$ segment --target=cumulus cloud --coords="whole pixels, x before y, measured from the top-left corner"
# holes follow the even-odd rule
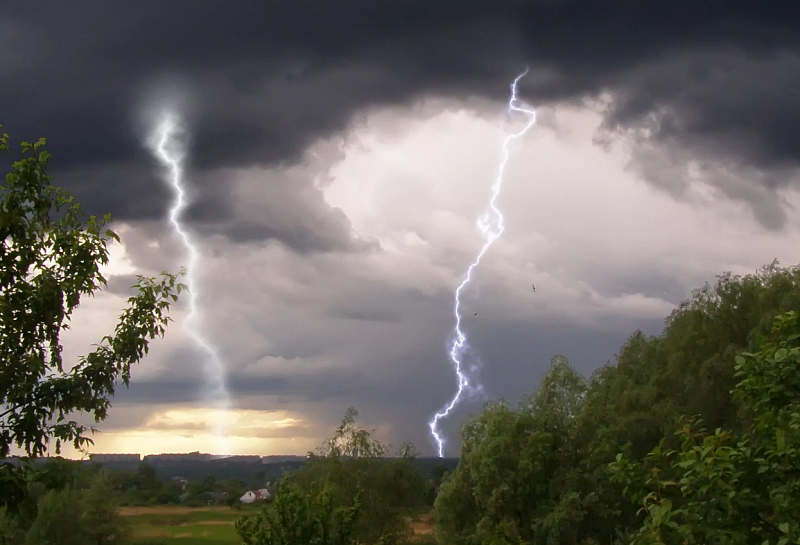
[[[358,406],[368,423],[394,442],[407,438],[429,448],[425,420],[452,395],[455,383],[444,351],[453,325],[452,292],[481,243],[474,219],[484,210],[498,159],[502,113],[510,81],[526,64],[531,70],[519,93],[539,109],[539,123],[513,155],[500,201],[508,225],[464,294],[465,327],[480,358],[473,361],[490,397],[514,397],[533,388],[552,354],[563,353],[583,372],[603,364],[636,327],[657,333],[671,307],[722,270],[745,273],[775,259],[798,262],[798,144],[800,45],[797,4],[675,1],[633,4],[591,0],[460,2],[455,6],[413,0],[261,3],[244,6],[149,1],[101,9],[83,0],[39,9],[8,7],[0,20],[0,119],[14,138],[49,137],[54,180],[76,194],[89,213],[114,212],[124,244],[114,249],[108,292],[83,304],[65,340],[65,356],[74,359],[110,330],[138,273],[152,275],[184,265],[183,249],[162,219],[172,200],[157,164],[142,143],[151,106],[180,105],[191,133],[189,180],[191,203],[184,219],[203,250],[197,277],[202,329],[220,346],[236,411],[281,411],[308,426],[291,438],[240,437],[230,448],[263,452],[300,451],[325,436],[348,405]],[[181,328],[186,303],[173,309],[174,324],[135,373],[132,389],[120,392],[98,448],[129,449],[151,436],[168,450],[214,449],[202,430],[187,429],[171,444],[164,414],[203,409],[200,357]],[[449,438],[481,400],[467,402],[444,426]]]
[[[102,10],[88,0],[37,10],[10,8],[4,11],[1,61],[5,76],[0,84],[3,121],[14,134],[29,139],[47,135],[58,159],[57,171],[91,211],[114,210],[122,220],[160,217],[168,200],[142,144],[141,109],[155,107],[154,96],[172,104],[179,98],[192,129],[193,162],[201,195],[223,196],[227,189],[213,173],[225,169],[298,164],[311,143],[346,130],[356,116],[389,106],[408,106],[425,97],[504,101],[507,81],[527,63],[532,70],[521,91],[538,105],[611,97],[604,128],[616,131],[635,130],[656,120],[658,125],[639,141],[677,150],[648,167],[655,157],[639,157],[654,185],[680,188],[680,176],[658,177],[667,162],[681,163],[688,149],[698,162],[724,165],[733,175],[710,175],[712,183],[731,198],[751,202],[762,224],[775,228],[784,225],[770,191],[796,183],[798,165],[796,123],[800,112],[794,91],[800,78],[798,11],[793,2],[773,2],[756,5],[724,0],[701,4],[688,0],[613,5],[597,0],[463,2],[441,7],[417,0],[374,3],[363,0],[326,4],[305,0],[277,4],[240,6],[233,10],[220,3],[206,3],[202,10],[182,0],[168,3],[149,1]],[[270,220],[228,226],[232,236],[274,238],[290,244],[321,227],[334,227],[329,238],[311,237],[315,244],[341,250],[346,227],[336,209],[323,209],[304,183],[293,184],[299,195],[289,196],[283,181],[261,179],[263,193],[315,207],[318,217],[276,225],[282,213]],[[189,211],[196,221],[230,225],[240,210],[212,200],[207,208]]]
[[[202,251],[198,290],[203,329],[217,345],[228,372],[234,410],[273,419],[275,410],[309,426],[273,432],[238,429],[232,448],[251,448],[266,453],[315,445],[331,432],[347,406],[356,405],[367,421],[395,445],[408,437],[430,453],[425,421],[453,394],[455,383],[444,351],[453,326],[452,291],[482,242],[474,220],[485,209],[500,150],[499,108],[493,116],[452,103],[438,115],[391,108],[354,123],[335,162],[324,157],[314,164],[315,151],[329,149],[332,141],[321,140],[309,148],[305,167],[295,167],[299,179],[326,177],[319,189],[327,207],[339,210],[350,226],[352,239],[375,240],[372,250],[356,252],[299,252],[280,242],[239,239],[200,230],[197,234]],[[585,373],[607,362],[636,327],[656,333],[673,307],[693,289],[724,270],[747,273],[777,257],[788,263],[798,261],[798,229],[775,233],[761,226],[745,204],[703,189],[703,181],[688,179],[688,188],[706,196],[701,200],[676,200],[651,186],[627,166],[634,154],[624,138],[600,148],[592,141],[603,121],[602,106],[559,107],[541,111],[552,126],[537,126],[514,152],[499,205],[505,214],[507,230],[486,256],[464,298],[465,328],[480,359],[471,360],[488,396],[514,398],[533,389],[552,355],[562,353]],[[178,304],[165,340],[154,343],[152,354],[135,372],[132,387],[117,397],[102,445],[128,445],[131,428],[166,438],[169,411],[200,410],[202,403],[198,356],[180,327],[186,308]],[[122,228],[124,248],[114,250],[113,278],[127,278],[131,267],[141,271],[175,270],[181,263],[181,248],[159,222],[129,222]],[[87,344],[77,331],[92,332],[123,302],[113,291],[85,304],[83,320],[67,340],[72,355]],[[283,175],[282,167],[231,172],[231,207],[250,206],[260,179]],[[183,445],[214,451],[203,429],[178,430]],[[480,409],[481,397],[467,402],[444,427],[451,440],[466,415]],[[129,420],[127,407],[135,406],[151,417]],[[289,436],[305,437],[301,447],[287,442]],[[788,190],[787,203],[796,207],[798,195]]]

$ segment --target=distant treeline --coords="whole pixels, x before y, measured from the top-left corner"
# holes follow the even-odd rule
[[[143,462],[103,462],[81,461],[74,463],[85,466],[96,466],[105,468],[113,472],[134,472],[142,465],[151,465],[156,476],[161,481],[168,482],[174,477],[182,477],[189,481],[203,481],[210,476],[219,481],[233,479],[248,482],[256,476],[265,481],[276,481],[289,472],[298,470],[305,466],[307,461],[272,463],[227,463],[222,459],[212,461],[177,461],[153,463]],[[423,457],[414,459],[412,463],[427,479],[436,471],[443,469],[450,473],[458,466],[458,458]],[[40,458],[32,461],[33,465],[40,466],[51,460],[60,458]],[[22,464],[21,460],[14,458],[0,459],[0,464],[5,463]],[[386,461],[396,460],[396,457],[384,457]]]
[[[218,480],[234,479],[248,481],[256,474],[261,471],[266,481],[275,481],[288,472],[295,471],[303,467],[308,462],[287,462],[270,464],[254,463],[225,463],[223,459],[210,462],[192,461],[179,461],[150,464],[154,469],[157,477],[165,482],[178,475],[190,481],[200,481],[210,476]],[[413,464],[425,477],[429,477],[436,466],[442,466],[449,472],[453,472],[458,464],[458,458],[442,458],[432,457],[414,459]],[[120,463],[103,463],[81,462],[85,464],[100,465],[111,470],[124,470],[133,471],[137,469],[140,464]],[[396,458],[385,458],[388,462]]]

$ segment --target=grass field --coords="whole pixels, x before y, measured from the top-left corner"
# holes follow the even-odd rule
[[[234,545],[239,543],[234,527],[235,521],[246,514],[255,512],[257,510],[245,508],[237,512],[228,507],[210,507],[192,508],[176,506],[155,506],[151,507],[131,507],[121,508],[120,513],[133,524],[135,543],[162,543],[166,545]]]
[[[255,512],[259,509],[244,507],[239,512],[227,507],[204,507],[194,508],[175,506],[153,506],[151,507],[125,507],[120,509],[120,514],[126,517],[132,523],[134,530],[134,543],[146,544],[183,545],[236,545],[240,543],[234,528],[235,521],[244,515]],[[422,515],[411,523],[416,536],[421,540],[431,539],[433,531],[433,523],[431,515]]]

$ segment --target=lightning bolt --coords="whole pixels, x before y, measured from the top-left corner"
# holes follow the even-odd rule
[[[490,202],[490,212],[484,214],[477,219],[477,226],[485,237],[486,241],[474,261],[468,268],[464,279],[455,291],[454,315],[456,319],[452,344],[449,354],[456,374],[458,386],[456,393],[449,403],[439,412],[434,415],[429,423],[431,433],[437,444],[439,457],[443,457],[445,440],[437,428],[438,422],[449,415],[459,402],[464,391],[473,389],[467,377],[462,370],[462,356],[469,347],[466,334],[461,330],[460,298],[462,290],[471,282],[473,272],[480,263],[482,258],[497,238],[501,236],[505,228],[503,215],[495,204],[502,188],[505,170],[510,154],[509,147],[512,141],[524,135],[536,123],[536,112],[518,105],[517,84],[528,72],[528,68],[516,77],[510,87],[511,93],[508,105],[508,113],[518,112],[528,116],[528,121],[524,128],[518,132],[507,135],[502,146],[502,157],[492,189],[492,196]]]
[[[218,412],[213,426],[213,430],[217,444],[224,454],[229,453],[227,437],[225,430],[225,417],[229,406],[230,398],[226,385],[225,370],[217,351],[205,337],[196,325],[196,319],[198,315],[197,294],[195,275],[198,269],[199,253],[190,236],[181,224],[181,215],[188,204],[183,179],[183,164],[185,155],[181,147],[179,138],[184,133],[176,119],[176,115],[168,111],[162,115],[153,136],[153,153],[167,171],[165,178],[173,191],[175,199],[172,207],[169,212],[169,220],[175,232],[181,239],[189,257],[186,280],[188,291],[189,312],[183,324],[184,330],[207,356],[205,368],[207,386],[211,386],[210,397],[215,403]]]

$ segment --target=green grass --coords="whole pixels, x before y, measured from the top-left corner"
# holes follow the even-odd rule
[[[246,515],[253,515],[263,507],[243,506],[241,510],[234,510],[228,507],[213,507],[191,508],[175,506],[151,506],[149,507],[121,507],[120,512],[132,524],[134,532],[133,544],[140,545],[240,545],[240,541],[234,527],[235,521]],[[417,536],[416,542],[421,545],[435,542],[432,533],[432,515],[424,513],[410,521]]]
[[[238,545],[240,542],[234,528],[234,522],[246,514],[253,514],[259,509],[246,507],[239,511],[225,507],[215,508],[184,508],[172,506],[162,506],[162,507],[124,508],[120,511],[132,525],[134,533],[134,543],[143,545],[147,544],[180,545]]]

